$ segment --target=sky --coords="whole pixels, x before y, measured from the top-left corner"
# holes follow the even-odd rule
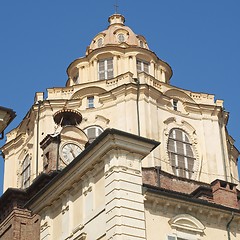
[[[228,126],[229,133],[235,140],[235,146],[240,150],[240,135],[239,118],[240,106],[238,97],[240,89],[239,65],[240,47],[240,16],[239,12],[240,6],[240,0],[194,0],[144,0],[118,0],[118,12],[125,16],[126,24],[137,34],[145,36],[151,50],[157,54],[159,58],[169,63],[173,70],[172,85],[193,91],[214,94],[216,99],[224,99],[224,108],[230,115]],[[114,13],[115,0],[93,0],[89,1],[77,0],[43,0],[39,1],[25,0],[0,0],[0,72],[1,82],[0,105],[15,110],[17,116],[6,130],[8,132],[19,124],[34,102],[35,92],[46,92],[47,88],[64,86],[67,79],[66,70],[68,66],[74,59],[84,56],[87,47],[96,34],[107,28],[108,24],[108,17]],[[0,156],[0,196],[2,192],[3,166],[4,160]],[[4,144],[5,140],[0,140],[0,146]]]

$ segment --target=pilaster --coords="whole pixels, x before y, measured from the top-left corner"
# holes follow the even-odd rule
[[[119,75],[118,70],[118,56],[114,56],[113,59],[114,73],[114,77],[115,77]]]
[[[113,150],[109,153],[107,161],[105,159],[105,190],[106,212],[106,239],[117,240],[126,240],[131,239],[140,240],[146,239],[144,211],[144,205],[142,191],[142,183],[141,160],[142,157],[138,154],[130,153],[123,150]]]

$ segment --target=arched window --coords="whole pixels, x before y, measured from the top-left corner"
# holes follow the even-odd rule
[[[74,84],[75,83],[77,83],[79,77],[79,73],[77,71],[76,73],[73,77]]]
[[[140,40],[139,43],[140,43],[140,47],[144,48],[144,44],[142,40]]]
[[[97,126],[91,126],[87,128],[84,131],[88,137],[89,141],[89,143],[92,143],[103,131],[103,129],[101,127]]]
[[[31,156],[27,155],[24,160],[22,166],[21,178],[22,180],[22,188],[24,188],[24,189],[30,186],[30,176],[31,172],[30,167],[30,157]]]
[[[196,159],[194,156],[194,154],[191,142],[189,141],[189,137],[186,132],[180,129],[175,128],[170,131],[168,142],[168,153],[174,174],[178,176],[187,178],[191,178],[193,173],[194,173],[194,163]]]

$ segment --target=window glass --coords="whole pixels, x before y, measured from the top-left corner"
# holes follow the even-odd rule
[[[103,43],[103,38],[99,38],[97,42],[98,47],[102,47]]]
[[[179,106],[177,106],[178,102],[177,100],[173,100],[173,108],[176,112],[178,109],[177,107]]]
[[[79,73],[78,72],[74,75],[73,79],[74,83],[76,83],[79,77]]]
[[[180,238],[176,236],[172,236],[168,235],[167,238],[167,240],[187,240],[189,239],[181,238]]]
[[[87,98],[87,108],[94,108],[94,97],[92,96],[88,97]]]
[[[125,37],[124,34],[120,33],[119,35],[118,33],[118,40],[120,43],[125,41]]]
[[[176,240],[176,237],[174,236],[168,236],[167,240]]]
[[[137,72],[144,72],[149,73],[149,62],[148,62],[141,60],[137,59]]]
[[[30,168],[30,159],[29,155],[27,155],[24,160],[22,166],[22,171],[21,175],[22,181],[22,188],[26,188],[29,187],[30,183],[30,173],[31,175]]]
[[[99,80],[109,79],[113,78],[113,59],[111,58],[109,59],[99,60],[98,67],[98,74]]]
[[[178,176],[187,178],[191,178],[192,175],[194,171],[194,163],[196,159],[195,159],[193,150],[192,145],[189,141],[189,136],[188,138],[187,133],[179,129],[172,129],[169,135],[168,144],[168,153],[170,162],[174,173]]]
[[[88,137],[89,141],[89,143],[92,143],[103,131],[103,129],[101,127],[97,126],[91,126],[87,128],[84,131]]]

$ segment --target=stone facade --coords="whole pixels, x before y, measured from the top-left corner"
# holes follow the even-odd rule
[[[35,239],[54,240],[62,239],[119,240],[161,239],[176,240],[208,240],[217,237],[227,236],[237,240],[240,236],[240,218],[237,161],[240,152],[234,147],[234,141],[228,133],[227,128],[228,113],[224,110],[223,101],[215,100],[212,94],[192,92],[171,85],[172,68],[149,49],[146,39],[142,36],[136,34],[124,24],[125,18],[119,14],[113,14],[109,19],[109,25],[107,29],[97,34],[91,42],[84,57],[74,60],[67,69],[68,78],[65,87],[48,88],[46,99],[43,93],[36,93],[33,105],[19,126],[7,134],[7,142],[2,148],[5,158],[4,194],[1,199],[2,205],[0,230],[12,235],[12,231],[4,231],[8,217],[23,211],[22,219],[15,218],[14,223],[17,229],[20,221],[29,227],[33,234],[39,233]],[[9,188],[13,191],[20,191],[25,197],[21,205],[6,212],[2,207],[7,203]],[[29,218],[29,224],[24,220]],[[16,199],[21,200],[20,195]]]
[[[4,138],[3,137],[3,133],[5,129],[15,117],[16,116],[15,112],[11,109],[0,106],[0,139]]]

